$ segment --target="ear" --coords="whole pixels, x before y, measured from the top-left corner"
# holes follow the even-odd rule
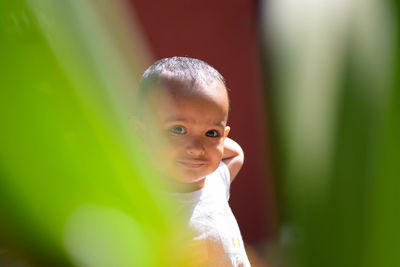
[[[227,137],[230,131],[230,127],[228,126],[225,127],[224,138],[226,138]]]

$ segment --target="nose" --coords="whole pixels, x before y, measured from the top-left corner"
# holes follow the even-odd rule
[[[200,156],[204,154],[205,152],[204,148],[201,142],[198,138],[188,138],[185,148],[187,154],[193,156]]]

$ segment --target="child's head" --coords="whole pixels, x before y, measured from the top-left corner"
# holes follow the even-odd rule
[[[227,122],[229,107],[229,102],[224,80],[220,73],[208,64],[197,59],[182,57],[174,57],[160,60],[156,62],[145,71],[140,85],[138,98],[139,116],[145,125],[150,114],[156,130],[162,132],[167,138],[166,144],[157,152],[164,156],[168,168],[174,172],[178,181],[201,187],[205,176],[213,172],[218,166],[222,158],[225,137],[227,136],[229,129]]]

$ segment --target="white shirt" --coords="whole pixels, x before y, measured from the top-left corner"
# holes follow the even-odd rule
[[[222,161],[216,171],[206,177],[205,184],[203,188],[197,191],[186,193],[173,193],[172,196],[183,208],[189,229],[194,232],[193,242],[196,243],[195,248],[199,250],[197,253],[204,260],[199,266],[224,266],[246,267],[250,266],[246,253],[238,225],[234,216],[228,203],[230,184],[230,174],[227,165]]]

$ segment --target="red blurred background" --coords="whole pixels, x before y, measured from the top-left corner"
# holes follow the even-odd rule
[[[271,169],[267,128],[266,103],[261,66],[260,43],[258,17],[258,1],[207,0],[199,1],[177,0],[162,1],[130,0],[128,5],[136,18],[154,61],[161,58],[175,56],[185,56],[197,58],[206,61],[220,71],[225,78],[230,91],[231,111],[228,123],[231,127],[230,137],[237,141],[242,147],[245,152],[245,164],[232,186],[230,204],[240,226],[245,244],[256,245],[275,240],[277,235],[277,216],[274,186]]]

